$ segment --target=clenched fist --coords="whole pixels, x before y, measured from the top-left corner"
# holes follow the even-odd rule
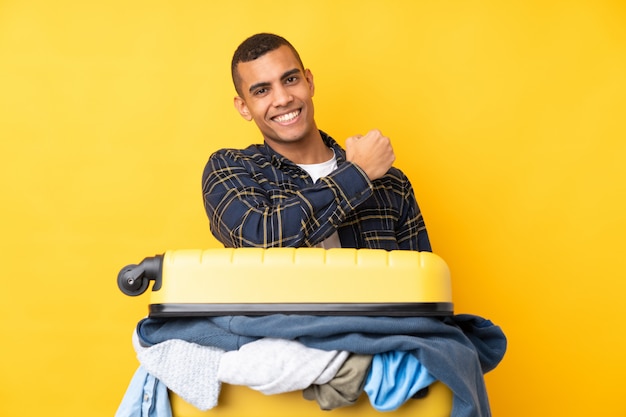
[[[389,138],[385,136],[378,130],[375,129],[370,131],[365,135],[356,135],[346,139],[346,156],[347,160],[355,164],[361,168],[372,181],[381,177],[389,170],[395,160],[395,155]]]

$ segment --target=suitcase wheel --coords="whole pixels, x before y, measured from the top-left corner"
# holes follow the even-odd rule
[[[135,271],[138,266],[133,264],[134,265],[128,265],[121,269],[118,275],[118,279],[117,281],[119,289],[125,294],[131,296],[137,296],[144,293],[147,289],[150,281],[145,275],[141,274],[138,277]]]

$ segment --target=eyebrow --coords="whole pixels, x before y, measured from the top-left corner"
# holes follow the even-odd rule
[[[272,84],[269,82],[260,82],[250,86],[248,91],[251,93],[255,90],[259,88],[266,87],[270,86]],[[295,74],[301,73],[301,71],[298,67],[293,69],[289,70],[282,74],[280,78],[282,80],[291,76]]]

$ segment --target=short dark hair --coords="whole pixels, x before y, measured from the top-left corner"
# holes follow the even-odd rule
[[[234,53],[231,64],[231,72],[233,83],[238,94],[242,97],[242,92],[240,88],[241,80],[237,68],[238,64],[242,62],[250,62],[284,45],[289,47],[292,51],[300,64],[302,70],[304,70],[304,66],[298,53],[291,43],[284,38],[278,35],[270,33],[258,33],[248,38],[241,43]]]

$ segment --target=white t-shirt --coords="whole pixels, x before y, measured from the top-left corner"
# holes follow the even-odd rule
[[[327,175],[337,169],[337,162],[336,157],[333,153],[333,157],[330,160],[316,164],[298,164],[298,166],[305,170],[312,178],[313,182],[317,182],[319,178]],[[335,248],[340,248],[341,246],[340,239],[336,230],[331,236],[314,246],[326,249]]]

